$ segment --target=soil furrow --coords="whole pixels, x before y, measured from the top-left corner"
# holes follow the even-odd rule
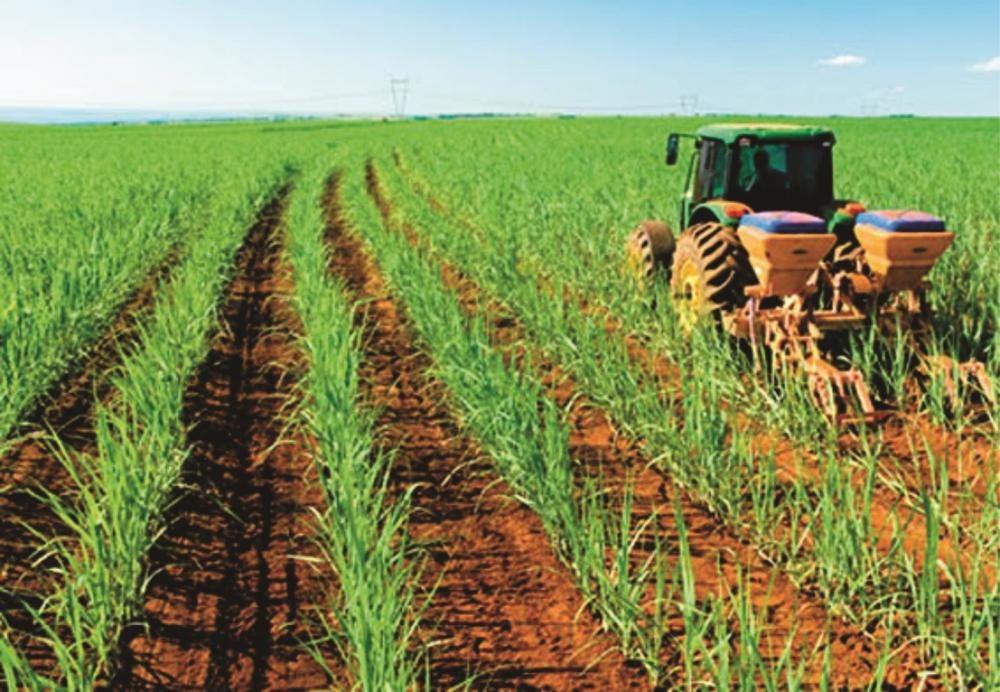
[[[288,193],[287,188],[264,209],[236,257],[237,270],[222,303],[222,323],[209,354],[189,386],[183,407],[192,451],[186,463],[184,485],[168,517],[169,527],[151,552],[148,565],[153,576],[145,596],[142,621],[127,629],[122,638],[122,655],[114,689],[311,689],[329,684],[327,676],[300,644],[309,631],[310,610],[323,605],[330,575],[300,558],[319,556],[311,540],[310,507],[323,504],[322,491],[314,480],[308,444],[284,433],[288,412],[296,401],[296,371],[302,367],[301,356],[291,337],[300,329],[290,305],[291,272],[283,256],[284,230],[281,224]]]
[[[754,611],[767,617],[761,624],[764,659],[776,660],[782,653],[786,638],[792,638],[796,658],[812,650],[818,641],[829,641],[832,650],[831,677],[836,686],[865,687],[877,664],[883,631],[867,632],[829,616],[821,600],[799,589],[789,578],[764,559],[755,548],[731,533],[719,520],[675,487],[665,473],[653,469],[640,446],[620,436],[604,411],[580,394],[569,376],[535,352],[531,360],[536,372],[542,377],[557,404],[569,411],[571,456],[611,487],[620,487],[630,474],[635,488],[635,518],[639,521],[655,513],[661,541],[660,550],[666,553],[672,568],[678,560],[679,537],[674,508],[679,508],[684,520],[698,598],[736,594],[741,578],[747,586]],[[492,326],[491,332],[499,348],[523,350],[523,329],[507,310],[494,311],[489,302],[483,302],[480,287],[460,270],[435,254],[444,282],[459,293],[463,308],[471,314],[481,314]],[[886,682],[904,687],[916,682],[921,667],[913,659],[915,652],[909,648],[899,651]],[[393,227],[392,205],[382,189],[375,166],[369,161],[367,172],[369,190],[388,227]],[[414,228],[404,222],[399,228],[407,242],[426,253],[428,248]],[[822,660],[811,659],[806,680],[818,685]],[[683,620],[675,613],[667,626],[674,635],[683,634]],[[677,663],[675,652],[667,648],[664,661]],[[639,551],[652,550],[651,538]]]
[[[391,479],[397,493],[415,487],[410,533],[428,549],[428,564],[421,577],[425,586],[438,585],[424,618],[424,640],[434,643],[429,652],[432,688],[439,689],[476,677],[474,686],[526,689],[619,689],[646,686],[644,673],[623,661],[610,637],[598,633],[598,625],[586,610],[570,576],[556,559],[538,517],[526,507],[512,500],[510,489],[499,480],[472,441],[463,434],[445,406],[446,392],[429,373],[432,363],[413,343],[413,333],[401,308],[388,293],[379,272],[341,216],[338,199],[339,177],[332,177],[326,201],[331,271],[344,279],[354,297],[363,301],[357,323],[364,328],[364,363],[361,369],[363,395],[379,408],[377,444],[395,452]]]
[[[88,453],[95,449],[94,414],[96,402],[109,402],[114,395],[110,374],[121,364],[123,356],[136,346],[140,337],[140,325],[154,308],[158,291],[166,285],[182,254],[176,245],[122,305],[116,317],[93,347],[78,370],[57,382],[21,427],[23,434],[0,460],[0,610],[14,631],[13,640],[24,647],[29,659],[42,672],[51,672],[52,663],[48,647],[36,647],[29,639],[40,632],[23,606],[26,602],[36,608],[50,591],[51,575],[45,571],[50,562],[38,559],[43,543],[37,536],[58,537],[66,535],[67,529],[36,493],[41,488],[65,499],[73,493],[73,482],[65,466],[59,459],[50,435],[54,435],[67,453]]]

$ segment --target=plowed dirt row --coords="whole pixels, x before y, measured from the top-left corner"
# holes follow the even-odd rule
[[[341,217],[338,200],[339,177],[331,177],[326,202],[331,271],[345,280],[354,297],[366,301],[357,318],[364,327],[365,361],[361,369],[363,394],[380,408],[378,445],[395,451],[392,480],[397,492],[415,486],[410,533],[429,548],[429,563],[422,578],[427,586],[438,585],[425,617],[424,639],[435,643],[430,652],[430,674],[433,689],[457,685],[475,675],[474,688],[491,687],[526,689],[620,689],[645,686],[643,672],[627,665],[614,650],[614,641],[598,632],[596,623],[583,606],[569,574],[556,560],[537,515],[510,499],[510,489],[496,478],[492,470],[443,405],[445,393],[428,372],[432,362],[414,345],[411,329],[401,308],[388,293],[376,266]]]
[[[107,402],[113,395],[109,374],[121,363],[122,355],[135,346],[139,338],[139,326],[153,308],[158,290],[167,284],[172,271],[179,261],[181,252],[174,247],[122,306],[117,316],[91,350],[78,372],[59,381],[45,397],[44,401],[22,426],[25,434],[0,461],[0,524],[0,610],[15,630],[38,634],[22,604],[37,605],[50,590],[45,561],[36,562],[42,542],[37,536],[62,536],[67,530],[44,503],[38,500],[32,491],[43,488],[65,499],[73,492],[70,475],[55,453],[47,434],[53,433],[67,452],[82,453],[94,450],[94,406],[97,401]],[[23,642],[32,663],[42,672],[51,672],[47,647],[37,647],[15,635],[15,641]]]
[[[237,273],[224,298],[221,327],[210,352],[188,389],[183,411],[193,451],[185,468],[185,489],[172,509],[168,529],[149,558],[153,578],[144,600],[143,621],[126,631],[122,641],[122,658],[113,689],[311,689],[329,684],[325,674],[300,645],[312,607],[322,604],[330,576],[299,558],[318,556],[310,540],[309,508],[324,502],[318,485],[312,482],[309,449],[301,440],[283,438],[287,410],[295,401],[295,373],[301,358],[290,337],[299,329],[287,299],[293,289],[290,271],[282,256],[284,232],[281,224],[287,189],[263,211],[237,256]]]
[[[618,435],[607,415],[578,392],[573,382],[556,366],[535,353],[531,361],[550,388],[551,397],[562,407],[570,409],[570,454],[593,474],[600,473],[606,483],[619,487],[630,472],[634,480],[636,521],[656,513],[662,549],[673,567],[678,559],[679,535],[674,508],[679,505],[688,536],[698,598],[736,593],[741,577],[748,586],[754,611],[765,614],[762,656],[772,660],[781,655],[787,637],[793,640],[795,653],[808,652],[819,641],[829,641],[832,647],[831,676],[835,685],[853,688],[867,685],[879,658],[883,632],[866,632],[829,617],[821,600],[799,590],[789,579],[764,560],[755,549],[732,534],[718,520],[675,488],[666,475],[651,468],[640,449]],[[517,341],[524,331],[506,310],[496,311],[483,302],[478,284],[440,256],[434,256],[446,284],[460,292],[462,306],[469,312],[480,312],[493,326],[492,334],[501,349],[524,349]],[[413,227],[392,220],[392,205],[382,189],[374,163],[369,161],[366,172],[369,190],[388,228],[397,227],[408,242],[426,253],[428,247]],[[886,682],[903,687],[918,683],[920,669],[910,650],[900,651]],[[674,613],[668,626],[673,637],[683,636],[683,622],[678,613]],[[821,675],[821,659],[813,659],[806,679],[816,685]],[[677,664],[676,651],[669,641],[663,654],[665,662]],[[653,548],[649,541],[644,550]]]

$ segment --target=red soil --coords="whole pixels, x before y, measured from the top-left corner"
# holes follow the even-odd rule
[[[762,558],[757,550],[734,535],[714,516],[677,489],[665,474],[654,469],[639,447],[620,435],[605,413],[578,392],[575,384],[558,368],[535,352],[531,361],[558,405],[570,411],[570,454],[593,474],[600,474],[606,483],[618,488],[630,473],[634,480],[636,521],[656,513],[661,545],[672,567],[678,559],[678,528],[674,509],[679,505],[688,537],[698,598],[736,593],[741,577],[748,584],[754,612],[766,614],[762,627],[765,659],[778,659],[788,637],[793,639],[796,656],[809,652],[818,641],[831,642],[831,679],[836,686],[861,689],[869,683],[877,662],[884,632],[867,632],[829,616],[821,599],[796,587],[790,579]],[[491,331],[501,348],[524,348],[515,340],[524,330],[519,326],[512,327],[509,311],[492,312],[477,284],[440,256],[435,256],[445,282],[459,292],[462,306],[473,314],[479,311],[497,327]],[[910,649],[898,652],[885,682],[903,687],[916,683],[921,669]],[[391,202],[382,190],[374,164],[370,161],[367,169],[369,189],[388,226],[394,226]],[[427,246],[413,228],[403,223],[399,229],[410,244],[427,252]],[[822,659],[811,658],[806,680],[817,685],[822,672]],[[673,636],[683,636],[683,621],[677,612],[673,612],[668,626]],[[677,653],[669,640],[662,659],[669,665],[678,664]],[[647,557],[640,548],[637,561]],[[735,632],[738,623],[729,623]]]
[[[431,684],[434,689],[457,685],[474,675],[476,689],[484,686],[523,689],[619,689],[645,686],[645,676],[636,666],[625,665],[611,638],[598,632],[598,624],[585,608],[568,572],[555,558],[537,515],[511,498],[512,494],[444,407],[446,393],[430,374],[431,361],[414,346],[412,331],[401,308],[387,292],[377,268],[340,217],[337,195],[339,180],[333,177],[327,198],[328,232],[332,271],[345,280],[354,297],[365,300],[358,321],[365,326],[365,361],[361,370],[364,395],[380,408],[378,445],[395,451],[392,480],[397,493],[414,487],[410,533],[428,548],[429,559],[421,582],[437,587],[424,618],[423,640],[434,643],[429,653]]]
[[[328,677],[300,645],[315,608],[323,608],[330,584],[330,574],[300,559],[319,555],[311,540],[310,507],[324,503],[320,487],[311,480],[312,466],[306,441],[283,434],[288,408],[296,403],[295,372],[303,364],[290,336],[299,329],[286,297],[294,290],[289,269],[282,257],[283,230],[280,225],[287,193],[282,193],[263,211],[237,256],[237,271],[222,305],[222,323],[209,355],[189,386],[183,410],[192,450],[185,469],[185,490],[170,510],[168,529],[150,555],[151,582],[146,592],[142,622],[124,632],[119,669],[112,685],[114,689],[312,689],[330,684]]]
[[[934,475],[940,475],[940,464],[944,461],[946,472],[957,497],[966,489],[979,501],[1000,502],[1000,484],[992,489],[993,496],[989,498],[989,479],[1000,477],[1000,452],[988,431],[971,428],[955,432],[945,429],[918,415],[896,417],[888,421],[882,429],[882,436],[887,452],[893,456],[892,470],[911,488],[931,487]]]
[[[54,674],[48,647],[30,640],[31,636],[41,634],[22,604],[38,605],[51,588],[51,577],[44,570],[52,561],[37,561],[43,542],[38,536],[56,537],[66,535],[68,530],[33,493],[43,488],[65,500],[73,492],[73,482],[66,468],[59,460],[48,435],[53,434],[68,453],[87,453],[95,449],[93,421],[95,401],[108,402],[114,394],[110,379],[111,372],[122,362],[122,355],[138,343],[140,324],[153,309],[158,289],[166,284],[181,255],[175,248],[158,264],[120,308],[117,316],[94,345],[78,371],[57,382],[22,426],[23,435],[0,461],[0,511],[0,610],[15,631],[13,638],[41,674]]]

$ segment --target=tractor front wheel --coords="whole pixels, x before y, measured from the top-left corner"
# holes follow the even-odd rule
[[[630,235],[626,244],[627,263],[629,271],[641,287],[648,288],[657,271],[669,272],[675,246],[674,237],[668,224],[660,221],[645,220]]]
[[[709,316],[718,317],[743,305],[745,301],[744,288],[754,283],[753,274],[747,255],[734,230],[714,222],[692,225],[679,236],[673,256],[671,275],[671,285],[674,308],[684,329],[689,332],[700,321]]]

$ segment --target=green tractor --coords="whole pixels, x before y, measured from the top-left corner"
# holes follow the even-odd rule
[[[695,140],[688,166],[686,190],[681,199],[679,236],[663,221],[644,220],[627,239],[627,263],[641,284],[648,284],[657,273],[669,276],[673,307],[686,330],[703,320],[713,320],[737,337],[764,345],[776,367],[796,367],[805,370],[815,402],[832,418],[842,419],[858,412],[868,421],[877,414],[867,385],[858,371],[835,366],[834,334],[862,328],[876,320],[886,335],[893,335],[900,320],[920,356],[922,369],[941,372],[950,394],[958,396],[953,374],[975,383],[992,400],[991,384],[981,362],[955,363],[944,357],[921,354],[918,336],[928,328],[927,273],[955,238],[941,219],[926,213],[907,210],[866,211],[858,202],[835,198],[833,184],[834,133],[827,128],[786,124],[713,124],[701,128],[693,135],[670,134],[667,140],[666,164],[677,164],[681,136]]]

